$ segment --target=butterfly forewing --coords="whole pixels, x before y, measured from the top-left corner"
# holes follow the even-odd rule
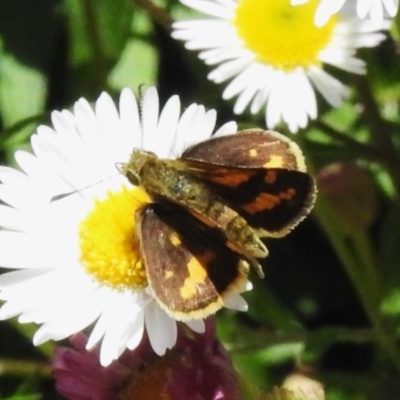
[[[227,247],[219,230],[209,228],[205,226],[183,208],[173,204],[163,203],[155,203],[148,206],[138,214],[138,231],[141,242],[141,254],[146,266],[147,278],[156,298],[164,310],[176,319],[181,320],[187,320],[195,318],[203,318],[210,314],[215,312],[223,306],[223,298],[233,289],[238,290],[245,285],[248,269],[248,264],[241,260],[242,256]]]
[[[305,172],[304,160],[300,150],[297,145],[282,135],[271,131],[253,130],[247,130],[234,135],[225,136],[200,143],[184,152],[184,156],[188,169],[203,180],[206,184],[232,208],[240,214],[257,232],[261,236],[281,237],[285,235],[308,214],[314,203],[316,190],[314,179]]]
[[[306,169],[303,155],[297,144],[283,135],[273,131],[266,131],[259,129],[248,129],[235,134],[218,137],[199,143],[189,148],[183,153],[182,158],[187,159],[193,159],[207,162],[213,164],[237,167],[283,168],[293,170],[305,171]]]

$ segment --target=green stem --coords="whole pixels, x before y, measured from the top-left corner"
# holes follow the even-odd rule
[[[375,265],[369,265],[365,266],[363,263],[367,257],[367,253],[365,253],[365,247],[367,242],[364,237],[356,241],[356,249],[351,249],[341,232],[336,228],[333,219],[329,217],[333,215],[330,211],[327,201],[320,194],[315,210],[320,222],[343,265],[347,274],[351,280],[366,313],[372,325],[375,332],[377,341],[400,374],[400,353],[395,340],[385,327],[379,308],[379,295],[377,293],[376,287],[372,288],[370,282],[366,283],[366,274],[364,268],[369,269],[375,276],[376,272]]]
[[[332,338],[332,342],[351,343],[360,344],[374,342],[376,338],[375,332],[371,329],[367,328],[357,329],[351,329],[339,327],[327,327],[310,331],[284,332],[268,332],[268,335],[263,335],[259,342],[255,341],[252,338],[251,344],[245,343],[231,345],[224,343],[230,354],[240,354],[259,350],[266,347],[289,344],[293,343],[312,342],[314,339],[319,341],[321,337],[325,337]]]
[[[252,383],[249,379],[247,379],[242,375],[238,372],[237,373],[237,378],[239,382],[241,394],[241,399],[252,400],[257,400],[261,398],[262,392],[259,388]]]
[[[397,49],[398,50],[400,35],[400,17],[398,14],[394,19],[394,23],[391,28],[390,33],[391,36],[395,42]]]
[[[157,23],[168,31],[171,31],[171,27],[173,20],[169,14],[162,8],[156,5],[149,0],[132,0],[134,4],[141,8],[150,14],[151,18]]]
[[[375,307],[379,309],[382,298],[382,284],[377,265],[376,257],[372,250],[374,247],[366,231],[367,230],[359,230],[358,233],[351,236],[351,240],[356,254],[362,266],[362,270],[359,278],[363,280],[363,286],[369,287],[369,293],[371,296],[371,302],[375,302]]]
[[[392,136],[395,132],[392,126],[384,120],[380,113],[378,105],[372,93],[369,83],[365,77],[361,76],[357,76],[355,79],[355,86],[358,92],[361,101],[364,107],[364,115],[367,122],[370,127],[371,133],[371,137],[373,144],[377,150],[379,162],[385,167],[390,175],[399,199],[400,196],[400,157],[392,141]]]
[[[337,130],[331,126],[319,120],[314,121],[311,125],[320,130],[328,136],[344,145],[347,148],[353,151],[354,153],[364,157],[367,159],[376,160],[377,158],[377,154],[374,148],[367,144],[361,143],[352,138],[345,134]]]
[[[107,78],[108,72],[106,55],[103,50],[102,41],[99,34],[100,30],[100,25],[98,19],[98,9],[96,0],[83,0],[83,9],[84,11],[86,32],[93,51],[93,71],[97,71],[91,77],[94,89],[103,88]]]
[[[33,324],[21,324],[14,318],[2,323],[7,323],[13,327],[17,331],[30,342],[31,342],[34,335],[37,329],[37,326]],[[53,354],[56,347],[53,341],[49,341],[37,347],[36,347],[42,354],[48,358],[51,358]]]
[[[10,126],[6,128],[1,132],[0,139],[0,148],[6,148],[14,143],[18,143],[25,142],[32,134],[32,133],[23,128],[25,128],[31,125],[36,126],[45,118],[45,114],[40,114],[25,118]],[[21,131],[23,132],[21,137]]]
[[[14,360],[0,359],[0,376],[12,376],[14,377],[19,376],[24,377],[33,375],[38,376],[49,378],[51,377],[51,368],[49,365],[42,362],[20,361]]]

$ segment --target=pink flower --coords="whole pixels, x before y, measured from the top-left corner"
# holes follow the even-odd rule
[[[70,338],[73,348],[59,347],[55,353],[53,363],[53,375],[56,381],[56,388],[59,393],[71,400],[101,400],[128,399],[143,400],[161,398],[167,400],[171,399],[200,400],[235,400],[241,398],[235,372],[230,361],[227,353],[215,336],[215,321],[210,318],[206,321],[206,330],[204,334],[198,334],[191,331],[182,324],[179,328],[179,333],[177,345],[160,358],[153,351],[146,336],[137,348],[131,351],[125,351],[120,358],[112,363],[107,367],[101,367],[99,360],[99,350],[88,352],[85,348],[87,337],[83,334],[77,334]]]

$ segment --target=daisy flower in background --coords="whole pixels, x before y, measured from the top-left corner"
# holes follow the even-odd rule
[[[144,95],[140,117],[136,98],[127,88],[121,94],[118,111],[109,95],[102,93],[93,110],[87,101],[82,99],[75,104],[73,113],[65,111],[52,113],[53,128],[41,125],[30,141],[34,154],[21,151],[14,154],[21,171],[7,167],[0,167],[0,228],[0,267],[17,270],[0,275],[0,300],[6,301],[0,311],[0,319],[6,319],[18,315],[21,323],[33,322],[41,325],[34,337],[34,343],[38,345],[50,339],[60,340],[95,324],[86,345],[89,349],[101,342],[100,361],[103,366],[119,357],[126,348],[134,349],[141,340],[145,329],[154,352],[160,355],[175,345],[177,334],[177,322],[163,311],[153,297],[147,285],[145,269],[139,259],[139,244],[135,229],[134,216],[136,210],[150,200],[139,188],[132,186],[124,176],[117,171],[116,164],[127,161],[133,148],[137,147],[151,151],[164,158],[176,157],[188,146],[209,138],[215,128],[216,110],[206,111],[203,106],[191,104],[181,116],[179,96],[172,96],[160,112],[158,95],[155,88],[150,88]],[[246,309],[246,303],[240,295],[233,294],[226,306],[242,310]],[[236,132],[236,124],[231,122],[220,128],[216,135]],[[186,324],[199,333],[204,330],[203,320],[193,320]]]
[[[55,352],[53,360],[53,375],[56,381],[56,390],[66,398],[72,400],[100,399],[105,400],[123,399],[150,400],[158,399],[211,400],[237,400],[241,397],[236,374],[227,353],[216,337],[215,330],[215,322],[211,317],[205,321],[206,327],[204,334],[193,334],[189,335],[181,328],[179,332],[176,346],[163,357],[155,357],[146,337],[134,351],[125,351],[119,359],[106,368],[101,367],[97,351],[89,352],[85,350],[86,337],[82,334],[73,335],[70,340],[73,348],[59,347]]]
[[[379,30],[388,28],[388,21],[383,21],[379,24],[348,18],[340,14],[333,15],[327,24],[319,28],[314,25],[314,15],[319,3],[318,0],[312,0],[303,5],[292,6],[288,0],[180,0],[183,4],[210,16],[212,18],[174,22],[172,36],[176,39],[185,41],[185,47],[190,50],[201,50],[199,57],[207,64],[215,67],[208,76],[209,80],[219,83],[231,80],[223,93],[223,98],[227,100],[237,96],[234,108],[236,114],[242,114],[249,105],[251,114],[258,113],[262,107],[266,107],[266,123],[269,128],[274,128],[282,119],[293,133],[307,126],[309,120],[317,117],[316,90],[320,93],[330,105],[337,107],[350,91],[342,83],[324,70],[323,65],[328,64],[352,73],[365,74],[365,63],[354,56],[357,48],[375,46],[385,38]]]
[[[383,20],[385,16],[393,17],[396,15],[398,8],[398,0],[357,0],[356,7],[356,11],[359,18],[363,19],[368,16],[373,21],[379,22]],[[315,15],[315,22],[317,26],[322,26],[328,21],[331,16],[341,10],[346,1],[347,0],[320,0],[320,4],[317,8]],[[292,5],[304,4],[310,0],[292,0]],[[346,2],[350,4],[349,0]]]

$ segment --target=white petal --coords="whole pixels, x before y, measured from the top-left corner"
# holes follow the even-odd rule
[[[249,84],[240,94],[235,102],[234,111],[235,114],[242,114],[252,100],[255,96],[259,88],[259,83],[253,80],[252,82],[249,82]]]
[[[260,76],[257,66],[257,64],[253,64],[244,70],[233,79],[224,91],[223,96],[224,99],[230,99],[242,92],[246,90],[249,85],[252,87],[254,86],[259,87],[260,81],[264,84],[268,84],[263,81],[263,75]]]
[[[340,105],[344,97],[347,97],[349,94],[349,90],[339,81],[328,74],[324,71],[318,68],[313,68],[308,71],[308,74],[313,83],[318,90],[331,105],[336,107]]]
[[[374,7],[374,3],[377,7],[383,8],[381,4],[379,4],[381,0],[375,1],[377,0],[361,0],[363,1],[358,0],[357,3],[357,13],[360,18],[365,18],[368,13]],[[381,20],[383,16],[382,14],[381,18]]]
[[[216,111],[212,109],[212,110],[205,111],[204,107],[199,107],[198,109],[199,113],[195,117],[193,121],[193,125],[189,129],[190,135],[188,135],[185,144],[186,148],[188,148],[209,138],[214,130],[217,116]]]
[[[4,229],[14,230],[19,231],[27,231],[31,225],[31,221],[28,220],[29,216],[18,210],[8,206],[0,205],[0,226]]]
[[[58,318],[52,318],[51,321],[43,324],[36,333],[34,337],[34,344],[38,345],[50,339],[55,340],[62,340],[75,333],[81,331],[92,323],[99,315],[101,311],[101,306],[90,299],[85,298],[84,308],[82,308],[82,299],[71,299],[67,307],[59,308],[58,311]],[[32,317],[28,318],[22,314],[20,318],[20,322],[32,322],[40,323],[37,318]],[[66,298],[66,303],[68,303]]]
[[[325,24],[333,14],[337,13],[342,7],[345,1],[346,0],[321,0],[316,12],[315,17],[315,22],[318,27],[325,25]]]
[[[248,57],[244,57],[226,62],[222,64],[211,72],[207,78],[216,83],[221,83],[231,78],[236,75],[250,66],[253,61],[254,56],[249,55]]]
[[[213,3],[215,2],[200,0],[181,0],[181,2],[187,6],[214,17],[226,19],[228,20],[234,18],[233,8],[227,7],[220,3],[220,5]],[[232,4],[231,2],[226,4]]]
[[[110,96],[103,93],[95,104],[96,113],[88,102],[82,98],[74,105],[74,114],[69,111],[53,112],[52,119],[55,130],[42,125],[30,141],[35,154],[17,152],[16,158],[24,173],[11,168],[0,167],[0,200],[13,206],[0,205],[0,266],[6,268],[13,268],[18,270],[0,275],[0,299],[6,301],[0,311],[0,318],[18,317],[20,323],[33,322],[41,325],[34,337],[34,344],[40,344],[50,339],[61,340],[94,324],[87,346],[91,348],[101,342],[100,359],[104,366],[120,356],[126,348],[133,349],[140,343],[146,325],[148,336],[155,351],[160,355],[176,344],[177,324],[158,306],[153,297],[144,290],[110,288],[90,274],[82,264],[79,233],[81,222],[93,208],[93,204],[105,198],[110,191],[119,191],[127,179],[116,171],[115,162],[127,162],[134,145],[156,152],[162,157],[174,157],[176,149],[183,150],[186,146],[211,138],[216,122],[216,112],[195,104],[189,106],[180,118],[180,100],[175,95],[166,104],[159,117],[158,93],[154,87],[145,92],[143,103],[143,115],[140,119],[137,102],[131,91],[126,89],[121,93],[119,113]],[[236,132],[237,126],[233,121],[224,125],[216,134],[220,135]],[[196,331],[204,331],[204,321],[194,321],[189,324]],[[232,0],[217,0],[221,7],[232,7]]]
[[[136,348],[139,344],[142,339],[144,330],[144,315],[143,311],[138,311],[135,316],[132,316],[130,322],[128,326],[128,334],[126,347],[131,350]]]
[[[178,124],[180,115],[180,101],[178,96],[172,96],[167,102],[163,108],[160,116],[156,134],[157,138],[156,142],[153,146],[153,150],[159,157],[164,158],[168,158],[170,155],[170,151],[173,145]]]
[[[174,147],[171,151],[171,156],[179,157],[187,147],[185,142],[189,132],[194,123],[196,116],[200,111],[204,115],[204,107],[196,104],[191,104],[184,112],[181,117],[179,121],[176,133]]]
[[[397,13],[398,7],[398,0],[383,0],[383,3],[386,10],[390,17],[394,17]]]
[[[103,163],[110,162],[110,170],[118,160],[119,148],[116,149],[115,143],[120,143],[121,139],[117,136],[121,131],[119,114],[113,101],[109,95],[103,92],[96,103],[96,118],[101,128],[101,131],[104,137],[104,142],[107,147],[107,149],[102,160]]]
[[[242,296],[238,295],[234,295],[228,297],[224,299],[224,307],[232,309],[239,311],[247,311],[248,309],[248,305],[247,303]]]
[[[205,324],[203,319],[199,319],[201,320],[194,320],[186,321],[185,324],[190,328],[197,333],[201,333],[200,334],[205,332]]]
[[[214,137],[219,137],[227,135],[230,135],[237,132],[238,126],[237,128],[237,123],[233,121],[229,121],[223,125],[215,132]]]
[[[157,142],[157,135],[156,137],[158,121],[159,113],[159,100],[157,91],[154,87],[150,87],[145,93],[143,98],[142,105],[142,117],[143,141],[142,148],[145,150],[152,151]]]
[[[36,278],[50,271],[44,269],[37,269],[28,269],[4,273],[0,275],[0,289],[3,289],[17,285],[18,285],[22,282],[28,281],[31,279]]]
[[[231,44],[222,49],[223,48],[218,48],[205,51],[199,53],[199,58],[203,60],[208,65],[213,65],[221,63],[229,60],[233,60],[233,59],[246,57],[249,52],[237,46],[242,43],[236,44]]]
[[[120,107],[121,135],[121,161],[124,157],[122,155],[127,151],[131,152],[135,148],[140,148],[142,135],[138,105],[135,97],[130,89],[124,88],[121,93],[119,109]]]
[[[164,355],[167,349],[171,348],[175,345],[177,337],[177,329],[176,322],[171,319],[158,305],[155,300],[147,306],[145,316],[145,323],[151,345],[155,353],[160,356]]]
[[[260,60],[267,58],[246,47],[246,42],[241,39],[234,19],[237,3],[233,6],[222,3],[232,11],[232,17],[228,19],[218,12],[221,2],[217,1],[191,0],[181,0],[187,6],[214,17],[210,19],[190,20],[174,23],[172,37],[185,41],[185,48],[192,50],[202,50],[198,56],[207,64],[215,66],[207,78],[217,84],[232,80],[223,92],[223,99],[230,99],[237,96],[234,108],[235,114],[241,114],[249,107],[252,114],[258,113],[262,107],[266,107],[266,122],[269,127],[273,127],[280,121],[286,122],[292,132],[305,127],[310,119],[315,118],[317,114],[316,97],[309,80],[305,74],[300,75],[295,71],[306,69],[303,65],[294,66],[292,70],[281,69]],[[372,20],[362,21],[356,18],[355,9],[352,16],[345,8],[345,0],[321,0],[314,17],[318,26],[324,25],[334,13],[338,15],[329,41],[318,53],[315,61],[310,68],[318,68],[322,70],[321,64],[325,63],[349,72],[361,74],[365,73],[365,63],[354,54],[359,47],[374,47],[386,37],[381,31],[390,28],[390,21],[383,18],[383,7],[388,8],[388,13],[393,14],[397,9],[399,0],[358,0],[358,6],[363,8],[363,13],[369,12]],[[314,84],[317,89],[322,88],[324,97],[330,99],[330,103],[344,92],[337,83],[330,80],[334,94],[328,95],[329,86]],[[295,84],[297,90],[304,90],[304,93],[297,93],[293,96],[289,95],[291,82]],[[308,0],[291,0],[291,5],[300,6]],[[305,98],[305,104],[301,103],[300,98]],[[279,92],[279,86],[284,89]]]
[[[40,237],[25,233],[17,232],[0,231],[0,246],[1,250],[0,255],[0,265],[5,268],[13,268],[17,269],[24,268],[50,268],[53,266],[55,253],[49,248],[47,253],[46,251],[38,252],[38,248],[42,248],[42,242]],[[23,249],[23,251],[17,251],[17,249]]]

